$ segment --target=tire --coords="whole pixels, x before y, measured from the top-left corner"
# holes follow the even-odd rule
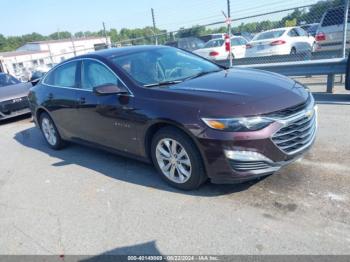
[[[290,55],[296,55],[297,53],[296,49],[297,48],[293,47],[290,52]]]
[[[233,53],[231,53],[232,59],[233,61],[235,58],[235,57]],[[230,59],[230,55],[228,55],[227,58],[228,61]]]
[[[183,190],[193,190],[199,188],[207,179],[201,156],[196,146],[188,136],[178,129],[171,127],[166,127],[159,130],[153,137],[151,147],[151,155],[153,163],[161,176],[167,183],[176,188]],[[173,146],[175,141],[175,153]]]
[[[314,42],[311,48],[311,53],[312,53],[316,52],[317,46],[316,42]]]
[[[349,54],[348,59],[346,70],[346,74],[345,87],[346,90],[350,90],[350,56]]]
[[[64,140],[63,141],[53,121],[49,115],[44,112],[40,114],[40,116],[39,121],[41,130],[45,140],[49,146],[50,147],[55,150],[59,150],[63,148],[66,144]]]

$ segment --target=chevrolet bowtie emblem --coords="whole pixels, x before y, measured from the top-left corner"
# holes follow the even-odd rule
[[[313,109],[308,111],[305,113],[305,116],[310,119],[313,115],[314,114],[314,110]]]

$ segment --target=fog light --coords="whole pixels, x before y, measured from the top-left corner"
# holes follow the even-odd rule
[[[225,155],[228,159],[242,161],[262,161],[271,163],[274,162],[270,159],[259,153],[251,151],[237,151],[225,150]]]

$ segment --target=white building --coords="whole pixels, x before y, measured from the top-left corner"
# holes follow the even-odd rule
[[[103,37],[89,37],[89,38],[54,40],[34,42],[30,42],[19,48],[16,51],[0,53],[0,71],[3,71],[15,76],[23,80],[27,79],[32,71],[44,68],[50,67],[72,57],[88,53],[100,49],[105,48],[110,42],[110,40]]]

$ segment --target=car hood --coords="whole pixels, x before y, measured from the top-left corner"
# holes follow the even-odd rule
[[[28,95],[29,90],[32,86],[31,83],[20,83],[18,84],[1,87],[0,88],[0,101],[5,101],[10,100],[15,98],[24,97]]]
[[[303,86],[288,78],[278,74],[252,69],[239,69],[237,68],[214,73],[180,83],[169,87],[171,91],[183,95],[177,99],[184,99],[181,101],[192,103],[199,107],[202,114],[214,116],[254,115],[264,114],[273,112],[300,104],[306,101],[308,97],[308,93]]]

